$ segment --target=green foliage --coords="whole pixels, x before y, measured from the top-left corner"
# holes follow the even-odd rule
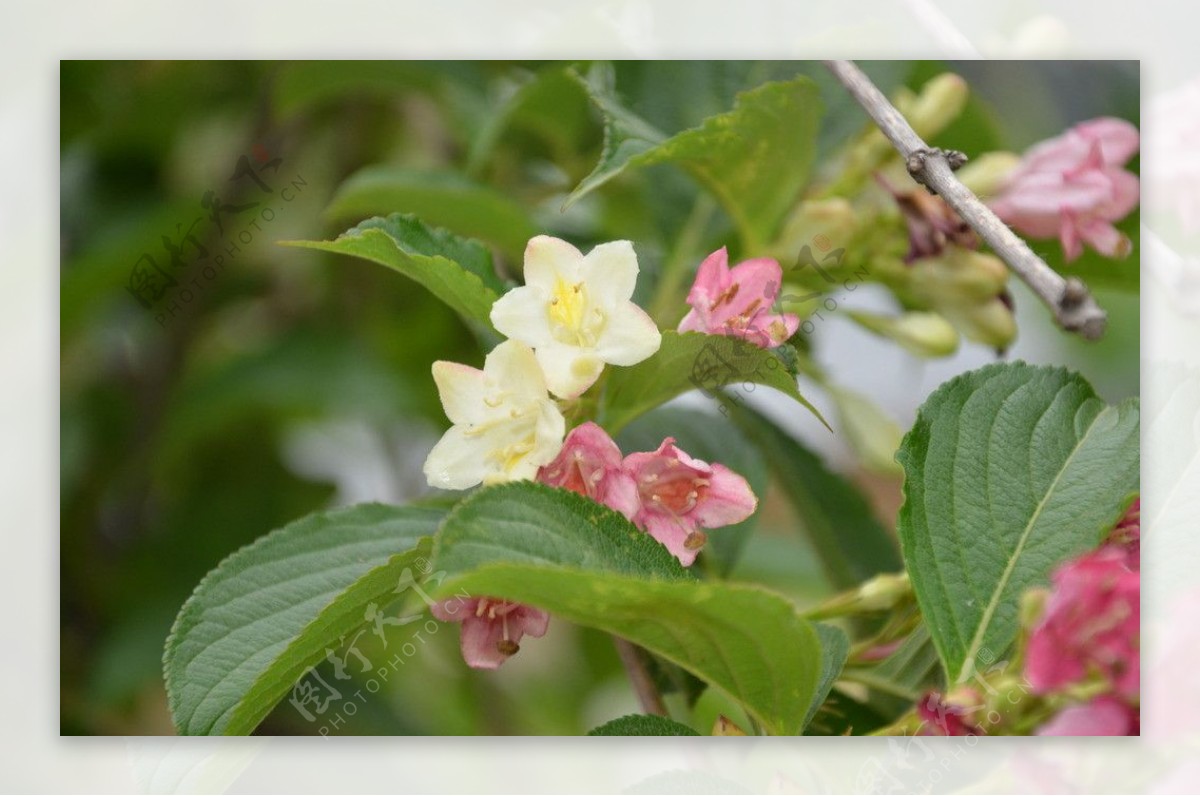
[[[753,384],[773,387],[797,401],[824,422],[820,414],[800,393],[795,374],[788,371],[783,360],[772,351],[762,349],[741,339],[700,333],[663,331],[660,350],[647,360],[628,368],[614,368],[608,378],[600,413],[602,424],[614,433],[640,415],[669,400],[693,389],[709,391],[731,384]]]
[[[818,623],[814,625],[821,647],[820,678],[802,725],[808,727],[829,695],[846,662],[850,647],[849,638],[843,631],[831,625]]]
[[[624,171],[661,163],[673,163],[686,169],[717,198],[734,221],[748,250],[760,250],[771,237],[807,182],[814,161],[821,107],[815,83],[802,76],[787,82],[766,83],[739,95],[732,111],[705,119],[703,124],[668,138],[623,106],[615,93],[610,70],[595,65],[583,80],[593,101],[601,109],[605,123],[605,140],[600,160],[591,174],[576,187],[568,201],[572,203]]]
[[[520,263],[526,243],[540,231],[521,206],[498,191],[455,172],[418,171],[396,166],[370,166],[354,174],[342,183],[327,210],[328,216],[337,221],[354,220],[399,212],[418,214],[424,223],[444,228],[454,233],[488,242],[494,245],[515,263]],[[487,269],[480,269],[487,285]]]
[[[588,736],[699,736],[700,734],[690,727],[667,718],[655,715],[631,714],[608,722],[595,728],[588,732]]]
[[[445,518],[435,550],[435,567],[448,573],[438,592],[444,595],[462,592],[493,596],[538,606],[565,620],[618,635],[676,664],[739,700],[770,732],[798,734],[817,688],[821,663],[820,642],[812,626],[801,618],[790,601],[758,587],[695,581],[665,550],[615,512],[573,493],[529,483],[515,483],[483,489],[460,504]]]
[[[428,226],[414,216],[397,213],[366,220],[331,241],[286,241],[282,244],[356,256],[386,266],[419,283],[467,320],[490,329],[490,309],[504,288],[494,269],[489,251],[479,243],[459,237],[445,230]]]
[[[731,418],[763,453],[764,458],[794,509],[797,520],[821,561],[831,585],[837,588],[848,588],[881,573],[898,570],[902,565],[895,542],[875,517],[862,494],[851,484],[826,468],[819,458],[771,421],[744,405],[728,405]]]
[[[389,601],[405,568],[419,568],[443,512],[433,509],[366,504],[307,517],[272,532],[226,559],[202,581],[180,612],[166,644],[164,670],[173,720],[181,735],[249,734],[310,666],[323,659],[327,648],[341,646],[341,639],[361,624],[368,604]]]
[[[921,608],[951,684],[970,676],[982,656],[988,661],[1000,659],[1015,638],[1018,627],[1018,600],[1025,589],[1045,583],[1056,564],[1096,546],[1129,504],[1139,484],[1139,413],[1136,399],[1108,407],[1082,378],[1061,368],[1036,367],[1020,362],[988,366],[959,376],[940,386],[925,403],[896,456],[905,469],[905,502],[897,519],[903,554]]]

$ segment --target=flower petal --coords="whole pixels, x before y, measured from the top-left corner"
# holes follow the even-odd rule
[[[568,242],[551,236],[539,235],[531,239],[527,244],[524,259],[524,277],[526,286],[538,287],[549,295],[553,291],[560,277],[572,283],[578,280],[578,273],[583,260],[583,254]]]
[[[593,298],[600,307],[611,307],[620,303],[630,301],[634,291],[639,270],[637,256],[630,241],[622,240],[597,245],[583,258],[579,273],[581,279],[586,283]]]
[[[464,659],[470,667],[480,669],[496,669],[510,657],[499,650],[499,644],[503,637],[503,627],[501,622],[490,620],[485,616],[470,615],[464,620],[461,631],[460,644]]]
[[[620,366],[631,366],[648,358],[658,351],[661,345],[661,334],[656,325],[647,313],[635,304],[625,303],[613,308],[604,329],[597,343],[596,354],[605,362]]]
[[[432,373],[445,415],[455,424],[480,423],[487,415],[484,399],[486,394],[486,379],[483,371],[459,363],[444,361],[436,361],[432,367]]]
[[[513,636],[515,641],[519,641],[522,635],[526,634],[537,639],[544,636],[547,631],[550,618],[550,614],[532,606],[520,605],[510,615],[509,626],[510,632]]]
[[[424,473],[430,486],[441,489],[454,490],[467,489],[481,483],[489,474],[492,468],[485,456],[488,448],[481,446],[483,441],[480,437],[467,435],[465,426],[455,426],[448,429],[429,454],[424,464]]]
[[[712,464],[708,491],[691,512],[691,517],[702,527],[712,529],[734,524],[743,521],[753,514],[757,507],[757,500],[747,481],[742,477],[721,464]]]
[[[507,337],[524,343],[535,348],[545,341],[551,339],[552,334],[547,309],[548,300],[539,287],[527,286],[511,289],[494,302],[490,315],[491,321],[496,330]]]
[[[430,609],[433,616],[442,622],[462,622],[469,616],[474,614],[479,598],[473,598],[465,599],[461,597],[456,597],[431,604]]]
[[[510,394],[517,401],[547,401],[547,388],[546,381],[533,350],[527,344],[514,340],[508,340],[496,346],[486,357],[483,371],[501,390]]]
[[[652,537],[661,543],[685,566],[692,566],[700,549],[689,549],[686,544],[687,537],[694,531],[679,518],[664,514],[647,511],[643,511],[641,517],[644,528]]]
[[[577,397],[592,385],[603,371],[604,361],[594,352],[552,340],[538,347],[536,351],[536,360],[544,373],[546,385],[553,394],[562,399],[567,399]]]

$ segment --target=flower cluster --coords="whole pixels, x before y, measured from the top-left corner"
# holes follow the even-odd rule
[[[673,438],[666,438],[656,451],[630,454],[622,459],[618,446],[597,424],[588,422],[574,429],[568,437],[558,458],[540,471],[538,480],[550,485],[569,489],[610,507],[624,515],[662,544],[685,566],[690,566],[708,539],[704,531],[738,523],[752,515],[757,506],[757,500],[745,479],[720,464],[710,464],[694,458],[677,448]]]
[[[753,513],[758,503],[746,481],[727,468],[690,457],[667,437],[656,451],[622,455],[617,445],[599,425],[585,421],[564,438],[567,422],[555,399],[576,399],[597,381],[606,365],[632,366],[658,351],[662,336],[653,321],[631,300],[639,270],[635,252],[627,240],[598,245],[585,255],[565,241],[538,235],[525,248],[525,285],[511,290],[495,302],[490,315],[494,327],[509,338],[487,355],[482,370],[451,362],[435,362],[432,371],[444,411],[452,424],[430,453],[423,468],[430,486],[456,490],[509,481],[532,480],[577,492],[618,511],[665,546],[686,566],[692,564],[707,538],[705,531],[742,521]],[[761,345],[777,344],[796,330],[796,316],[769,316],[759,310],[778,293],[781,272],[775,261],[750,261],[729,271],[723,250],[706,259],[688,301],[705,313],[701,331],[745,337]],[[447,600],[432,607],[440,620],[462,622],[461,645],[465,661],[474,668],[496,668],[518,651],[522,636],[540,637],[546,632],[549,615],[535,608],[492,597],[478,597],[468,601]]]
[[[1053,575],[1054,588],[1041,618],[1029,636],[1024,675],[1036,694],[1062,693],[1073,686],[1091,684],[1102,692],[1084,704],[1070,706],[1037,731],[1043,735],[1096,735],[1129,734],[1137,732],[1140,676],[1139,640],[1140,636],[1140,503],[1136,501],[1102,547],[1064,564]]]

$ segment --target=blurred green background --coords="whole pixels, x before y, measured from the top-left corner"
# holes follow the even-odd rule
[[[409,281],[369,263],[275,245],[277,240],[330,238],[367,216],[399,209],[489,243],[509,276],[528,236],[545,231],[580,245],[621,237],[635,240],[648,285],[700,189],[677,169],[655,167],[614,181],[562,214],[562,198],[594,166],[603,136],[596,112],[577,93],[547,80],[526,88],[543,64],[468,62],[62,62],[61,73],[61,733],[65,734],[160,734],[172,732],[161,676],[162,646],[176,612],[202,576],[225,556],[269,530],[317,509],[370,499],[400,502],[425,493],[421,462],[446,424],[428,371],[433,360],[482,361],[472,335],[453,314]],[[495,674],[467,671],[457,654],[457,628],[444,628],[333,734],[577,733],[636,707],[609,639],[555,622],[550,633]],[[864,65],[882,87],[915,86],[948,67],[967,77],[976,93],[967,113],[935,143],[967,149],[1022,149],[1078,120],[1106,113],[1138,121],[1137,64],[1054,63],[954,64],[873,62]],[[820,84],[826,109],[820,142],[825,153],[862,127],[863,118],[815,63],[629,62],[616,65],[617,88],[635,112],[669,134],[731,107],[735,92],[768,80],[806,73]],[[779,495],[769,495],[735,578],[763,581],[807,602],[829,590]],[[1084,370],[1109,398],[1137,392],[1137,295],[1105,293],[1098,295],[1113,314],[1113,333],[1101,348],[1049,336],[1054,358]],[[318,731],[284,701],[259,730],[266,734],[306,734]],[[855,474],[890,526],[898,498],[897,484]],[[146,309],[128,289],[168,278],[178,281]],[[206,250],[210,257],[195,267],[171,268],[172,245],[186,258]],[[359,647],[373,661],[391,657],[375,639]],[[369,186],[383,174],[393,188],[373,196]],[[220,230],[209,215],[216,198],[223,204]],[[727,233],[729,221],[718,216],[711,236]],[[359,188],[348,198],[338,190],[348,178]],[[729,710],[713,695],[705,711]]]

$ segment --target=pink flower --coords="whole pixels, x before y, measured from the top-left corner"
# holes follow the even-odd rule
[[[548,485],[564,488],[582,495],[617,511],[632,521],[640,506],[637,488],[632,477],[624,470],[621,452],[616,444],[601,427],[591,421],[574,428],[566,437],[562,450],[554,460],[541,468],[537,475],[537,480]]]
[[[440,621],[462,622],[460,641],[463,658],[470,667],[481,669],[496,669],[519,650],[519,642],[525,634],[538,638],[544,635],[548,626],[549,614],[530,606],[489,597],[473,598],[453,598],[431,605],[431,611]]]
[[[1124,551],[1127,558],[1127,566],[1136,571],[1140,570],[1140,498],[1135,500],[1129,509],[1110,534],[1106,541],[1106,545],[1115,547]]]
[[[918,703],[916,711],[923,724],[918,734],[928,736],[964,736],[980,734],[980,730],[972,720],[974,710],[970,707],[951,702],[936,692],[930,691]]]
[[[1103,677],[1119,695],[1132,699],[1137,697],[1139,688],[1140,574],[1127,568],[1125,551],[1111,547],[1104,547],[1066,563],[1053,574],[1054,590],[1048,601],[1044,615],[1030,635],[1024,674],[1036,693],[1043,694],[1077,683],[1094,674]]]
[[[1138,713],[1133,707],[1112,696],[1100,696],[1087,703],[1066,708],[1047,723],[1036,730],[1035,734],[1041,736],[1116,736],[1137,735],[1139,731]]]
[[[782,281],[782,269],[776,260],[763,258],[747,260],[729,269],[727,252],[724,247],[706,257],[700,266],[686,302],[693,308],[680,323],[678,330],[742,338],[762,348],[768,348],[780,345],[795,333],[799,325],[799,318],[791,313],[773,314],[769,311],[776,300]]]
[[[690,566],[707,540],[700,528],[714,529],[743,521],[756,511],[757,500],[745,479],[720,464],[709,464],[691,457],[674,446],[674,438],[667,437],[655,452],[631,454],[624,459],[625,468],[634,479],[641,499],[641,506],[633,521],[662,544],[686,566]]]
[[[1085,242],[1108,257],[1125,256],[1131,244],[1113,225],[1132,211],[1139,204],[1139,177],[1121,168],[1139,149],[1138,129],[1126,121],[1113,118],[1101,118],[1077,125],[1058,137],[1042,142],[1028,150],[1000,193],[989,205],[998,216],[1020,232],[1035,238],[1059,237],[1068,261],[1079,257]]]

